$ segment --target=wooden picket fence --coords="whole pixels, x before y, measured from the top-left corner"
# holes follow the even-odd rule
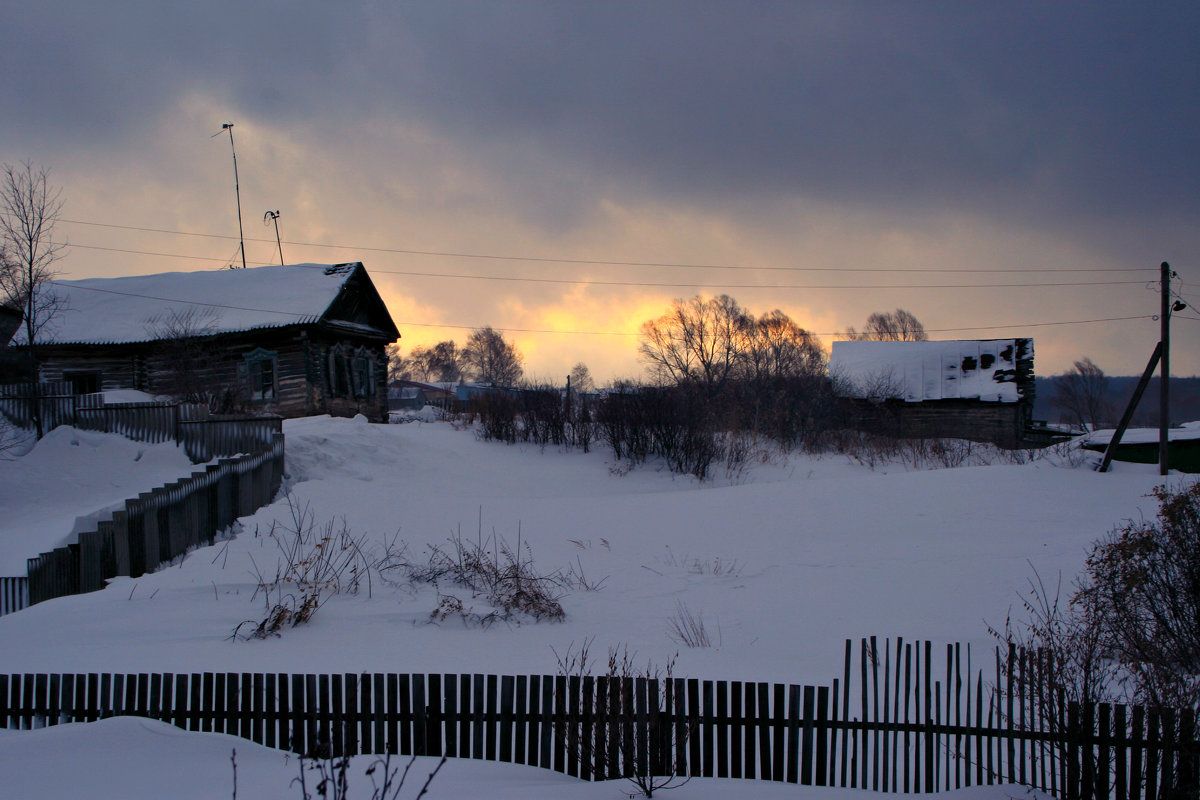
[[[25,729],[123,714],[159,719],[188,730],[223,732],[312,757],[393,753],[482,759],[539,766],[591,781],[651,774],[753,779],[900,793],[926,793],[982,784],[1023,784],[1065,798],[1140,800],[1194,795],[1199,750],[1192,715],[1105,706],[1067,706],[1065,728],[1057,729],[1018,709],[1039,708],[1035,684],[1020,684],[1020,661],[1034,656],[1010,651],[994,684],[984,685],[981,670],[961,681],[963,647],[948,646],[945,662],[934,669],[931,642],[879,644],[873,639],[861,645],[860,670],[854,670],[849,641],[845,676],[826,687],[747,682],[580,675],[173,673],[0,675],[0,727]]]
[[[0,577],[0,616],[20,610],[28,606],[28,576],[15,576],[13,577]]]
[[[119,434],[136,441],[155,443],[173,441],[184,448],[192,463],[202,463],[217,457],[257,452],[270,446],[272,435],[282,431],[282,419],[278,417],[214,417],[206,404],[196,403],[103,403],[104,394],[75,395],[69,382],[38,383],[35,395],[41,407],[44,431],[48,431],[61,425],[69,425],[85,430]],[[30,408],[35,391],[32,384],[0,385],[0,412],[19,426],[28,428],[33,426]]]
[[[272,501],[282,482],[284,463],[284,434],[273,432],[269,448],[235,458],[225,458],[188,477],[125,501],[125,509],[114,512],[111,521],[99,522],[95,531],[79,533],[77,542],[27,560],[27,601],[28,605],[63,596],[101,590],[108,579],[117,576],[139,576],[197,546],[211,543],[218,532]]]

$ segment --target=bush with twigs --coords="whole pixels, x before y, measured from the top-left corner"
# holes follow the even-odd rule
[[[261,618],[242,621],[234,630],[231,639],[267,638],[280,635],[284,629],[307,623],[328,597],[340,594],[357,594],[365,580],[370,593],[373,562],[368,555],[364,536],[354,537],[344,520],[331,520],[318,525],[309,506],[296,504],[289,494],[287,501],[291,517],[291,523],[273,521],[266,535],[277,547],[277,561],[273,572],[265,571],[252,559],[256,584],[253,600],[263,595],[264,614]]]
[[[676,698],[684,682],[674,677],[675,654],[662,666],[649,661],[642,667],[627,647],[610,647],[603,673],[596,674],[590,652],[591,640],[586,640],[578,649],[573,646],[562,656],[555,652],[559,675],[564,677],[568,686],[580,686],[579,695],[563,699],[570,708],[567,721],[556,723],[555,734],[578,759],[582,770],[610,778],[623,778],[629,781],[643,797],[651,798],[656,791],[676,788],[688,782],[690,776],[685,774],[686,764],[676,757],[693,731],[691,725],[675,718]],[[590,717],[594,720],[589,727],[578,721]]]
[[[390,582],[431,585],[437,593],[437,605],[430,614],[430,621],[438,624],[454,617],[469,625],[489,626],[498,621],[517,623],[524,621],[562,621],[566,615],[560,600],[572,590],[596,591],[603,585],[604,579],[595,581],[587,577],[580,561],[565,569],[542,572],[535,565],[530,546],[518,538],[515,548],[494,533],[485,539],[481,535],[473,542],[457,534],[441,545],[429,545],[424,556],[414,559],[406,546],[395,551],[380,565],[381,572]]]

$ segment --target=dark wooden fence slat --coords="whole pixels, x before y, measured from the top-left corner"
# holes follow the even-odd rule
[[[742,692],[742,682],[732,680],[729,684],[729,708],[730,770],[729,777],[738,778],[744,777],[743,745],[743,730],[744,710]]]
[[[833,737],[829,728],[830,698],[831,692],[829,687],[817,687],[817,698],[816,717],[812,724],[816,741],[815,785],[820,786],[827,786],[831,784],[832,772],[828,767],[829,762],[828,758],[829,744]],[[836,689],[833,693],[836,698]]]
[[[702,683],[704,698],[704,744],[703,765],[700,773],[705,777],[713,777],[713,772],[718,766],[718,762],[726,764],[724,771],[728,775],[728,767],[725,758],[725,723],[715,723],[717,714],[725,715],[725,700],[720,698],[713,681],[707,680]],[[713,731],[718,732],[718,740],[713,741]],[[716,755],[714,760],[714,747]]]
[[[471,703],[471,712],[469,722],[469,728],[471,736],[470,757],[482,760],[485,756],[484,746],[485,742],[485,687],[484,676],[480,674],[471,675],[470,693]],[[466,704],[466,693],[464,692],[463,706]]]
[[[458,676],[457,692],[458,692],[457,707],[459,717],[457,725],[458,751],[461,757],[468,758],[472,757],[472,745],[474,710],[473,678],[471,674],[463,674]],[[448,686],[451,678],[447,678]]]
[[[545,766],[542,761],[540,744],[541,740],[540,729],[542,715],[541,710],[541,675],[529,676],[529,720],[526,764],[533,766]]]
[[[499,713],[499,761],[507,763],[513,761],[512,748],[512,736],[515,719],[515,678],[510,675],[506,675],[501,678]],[[590,691],[588,695],[588,703],[590,704]],[[590,746],[590,739],[586,745]],[[584,753],[588,752],[585,747]]]
[[[444,717],[444,692],[453,692],[452,680],[442,680],[445,676],[438,674],[427,674],[426,679],[427,692],[425,701],[426,707],[425,729],[426,728],[425,754],[431,756],[442,756],[444,752],[444,740],[452,731],[447,728],[447,722]]]
[[[541,694],[540,701],[539,750],[539,765],[547,769],[558,769],[552,757],[553,753],[552,747],[554,727],[553,721],[555,684],[551,676],[542,676],[540,683]]]
[[[515,680],[514,761],[519,764],[530,764],[530,751],[527,745],[528,740],[526,735],[529,722],[528,706],[529,700],[529,676],[519,675]]]
[[[806,685],[802,691],[803,704],[802,711],[802,738],[799,749],[799,762],[800,766],[798,780],[803,785],[814,785],[814,766],[817,773],[824,774],[823,766],[814,746],[814,735],[822,735],[816,732],[814,725],[814,688]],[[790,700],[792,717],[798,716],[800,697],[800,687],[793,687],[794,691]],[[793,775],[788,775],[788,782],[794,782]],[[795,748],[795,742],[793,741],[793,753]],[[814,758],[819,762],[814,765]]]
[[[498,688],[496,675],[487,675],[486,680],[486,703],[484,715],[485,723],[485,748],[484,758],[489,761],[495,761],[497,756],[498,706]]]

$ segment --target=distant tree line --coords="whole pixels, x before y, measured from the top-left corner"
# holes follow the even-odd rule
[[[1136,376],[1108,376],[1088,357],[1074,363],[1072,369],[1060,375],[1037,378],[1034,412],[1035,418],[1087,429],[1114,427],[1124,412],[1139,380]],[[1172,424],[1200,419],[1200,377],[1173,377],[1171,381],[1170,415]],[[1159,403],[1160,379],[1152,376],[1130,423],[1137,428],[1158,426],[1160,411]]]
[[[389,347],[389,380],[411,380],[425,382],[455,382],[466,380],[488,383],[498,386],[515,386],[523,376],[523,358],[517,348],[492,327],[488,326],[471,331],[465,345],[461,348],[452,340],[441,341],[431,346],[417,346],[405,358],[396,344]]]
[[[674,472],[705,478],[718,463],[737,471],[749,456],[755,439],[771,440],[786,448],[822,449],[847,430],[848,402],[838,396],[828,374],[828,355],[818,338],[779,309],[756,315],[727,295],[675,300],[663,315],[642,324],[638,352],[648,371],[646,381],[618,381],[597,395],[586,365],[579,363],[571,372],[569,387],[522,383],[521,355],[492,328],[475,330],[461,350],[452,340],[414,349],[406,358],[393,350],[392,377],[426,381],[486,380],[505,390],[480,393],[467,409],[486,439],[589,449],[596,440],[604,443],[620,461],[632,465],[659,458]],[[862,331],[850,329],[850,337],[863,340],[920,341],[927,338],[923,325],[907,310],[871,313]]]

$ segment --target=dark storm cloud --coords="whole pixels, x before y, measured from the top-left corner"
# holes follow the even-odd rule
[[[633,191],[701,199],[719,193],[722,204],[786,195],[881,206],[999,208],[1034,218],[1049,213],[1101,216],[1197,211],[1200,70],[1195,69],[1200,7],[1189,5],[1034,3],[622,4],[546,3],[304,4],[30,4],[1,13],[3,101],[8,132],[69,145],[117,146],[129,132],[190,90],[209,92],[257,118],[285,125],[354,125],[382,119],[420,124],[468,149],[498,155],[516,153],[574,170],[597,188],[614,181]]]
[[[1032,206],[1081,204],[1102,213],[1196,202],[1199,73],[1194,64],[1200,16],[1194,9],[1058,4],[834,4],[826,6],[749,4],[693,5],[481,6],[457,15],[422,5],[406,22],[422,34],[425,81],[413,80],[411,99],[449,128],[479,136],[532,137],[548,150],[683,193],[772,191],[873,202],[971,202],[996,193],[1008,204],[1022,195]]]

